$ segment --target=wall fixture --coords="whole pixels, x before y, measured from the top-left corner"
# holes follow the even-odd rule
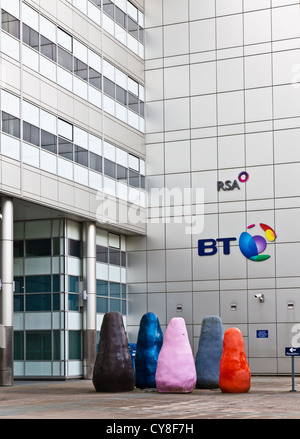
[[[255,294],[254,297],[257,298],[260,303],[263,303],[264,301],[264,294],[258,293],[259,294]]]

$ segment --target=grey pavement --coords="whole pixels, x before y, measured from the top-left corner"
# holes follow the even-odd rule
[[[300,419],[300,377],[295,376],[294,387],[296,391],[292,392],[292,378],[288,376],[254,376],[251,380],[251,388],[248,393],[236,394],[223,393],[219,390],[195,389],[192,393],[182,394],[158,393],[156,389],[136,389],[131,392],[121,393],[96,393],[91,380],[43,381],[16,381],[12,387],[0,387],[0,419],[101,419],[112,420],[115,424],[118,420],[141,419],[156,421],[160,419],[181,420],[218,419]]]

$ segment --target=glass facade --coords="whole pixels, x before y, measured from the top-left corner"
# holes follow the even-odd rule
[[[24,54],[28,53],[21,62],[36,71],[39,67],[32,61],[38,54],[42,55],[40,61],[39,73],[77,95],[119,118],[139,130],[144,131],[144,87],[135,80],[80,42],[33,9],[22,3],[24,15],[23,23],[16,17],[1,8],[1,29],[7,33],[6,35],[14,37],[10,44],[16,45],[18,41],[23,43]],[[135,20],[128,16],[126,20],[128,35],[138,41],[139,37],[143,35],[142,29]],[[16,52],[7,46],[7,50],[3,49],[6,54],[20,61],[20,46]],[[36,21],[40,21],[39,32],[34,28]],[[101,90],[105,95],[98,94]]]
[[[83,256],[82,223],[61,219],[52,220],[18,221],[14,223],[14,364],[16,377],[65,377],[82,375],[83,344],[83,329],[82,322],[85,306],[82,294],[85,283],[83,268]],[[109,311],[119,311],[126,317],[126,242],[124,237],[97,228],[97,239],[95,243],[97,272],[96,291],[97,330],[100,331],[102,315]]]
[[[13,318],[14,344],[14,378],[48,378],[87,377],[90,373],[95,335],[99,338],[103,315],[110,310],[123,313],[125,327],[127,315],[127,268],[126,237],[117,233],[144,233],[143,215],[146,204],[144,135],[145,131],[144,107],[145,97],[143,67],[144,45],[144,15],[131,1],[63,0],[60,4],[61,10],[54,13],[49,5],[40,10],[37,3],[20,0],[2,0],[0,30],[1,42],[2,80],[0,92],[0,157],[3,168],[0,180],[5,180],[4,195],[8,190],[13,206],[13,214],[10,226],[14,225]],[[68,18],[72,15],[85,23],[88,34],[82,34],[68,25]],[[108,43],[120,50],[121,56],[106,49]],[[9,191],[10,184],[20,184],[21,192]],[[99,40],[100,33],[106,36],[104,41]],[[118,216],[116,224],[111,214]],[[18,179],[13,172],[20,172]],[[40,197],[33,195],[40,190]],[[9,287],[11,293],[12,278]]]
[[[19,98],[13,94],[1,88],[1,114],[0,129],[5,136],[2,140],[4,154],[10,157],[19,159],[21,155],[21,147],[19,143],[15,150],[8,145],[12,138],[23,140],[23,161],[27,163],[68,178],[97,190],[102,190],[122,199],[131,198],[131,194],[138,191],[138,203],[144,206],[145,192],[145,161],[134,155],[125,151],[114,144],[92,134],[50,113],[39,107]],[[67,168],[72,163],[72,172],[68,175]],[[23,120],[19,117],[22,111]],[[15,114],[7,113],[14,110]],[[55,162],[59,158],[59,165]],[[99,178],[94,182],[95,176]]]

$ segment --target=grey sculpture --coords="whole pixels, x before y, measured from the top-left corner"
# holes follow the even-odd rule
[[[219,387],[219,367],[223,349],[223,329],[221,320],[219,316],[213,316],[205,316],[202,321],[201,331],[199,340],[198,351],[196,357],[196,365],[197,379],[196,388],[204,388],[213,389]]]

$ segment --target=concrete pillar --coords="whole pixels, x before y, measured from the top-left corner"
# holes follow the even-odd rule
[[[83,375],[85,379],[92,379],[93,371],[96,355],[96,225],[92,222],[86,222],[85,225],[84,237],[85,241],[85,265],[86,289],[84,329],[84,352]]]
[[[13,385],[13,200],[7,197],[1,197],[1,207],[2,221],[0,222],[1,234],[1,282],[2,282],[0,294],[0,365],[0,386],[9,386]]]

